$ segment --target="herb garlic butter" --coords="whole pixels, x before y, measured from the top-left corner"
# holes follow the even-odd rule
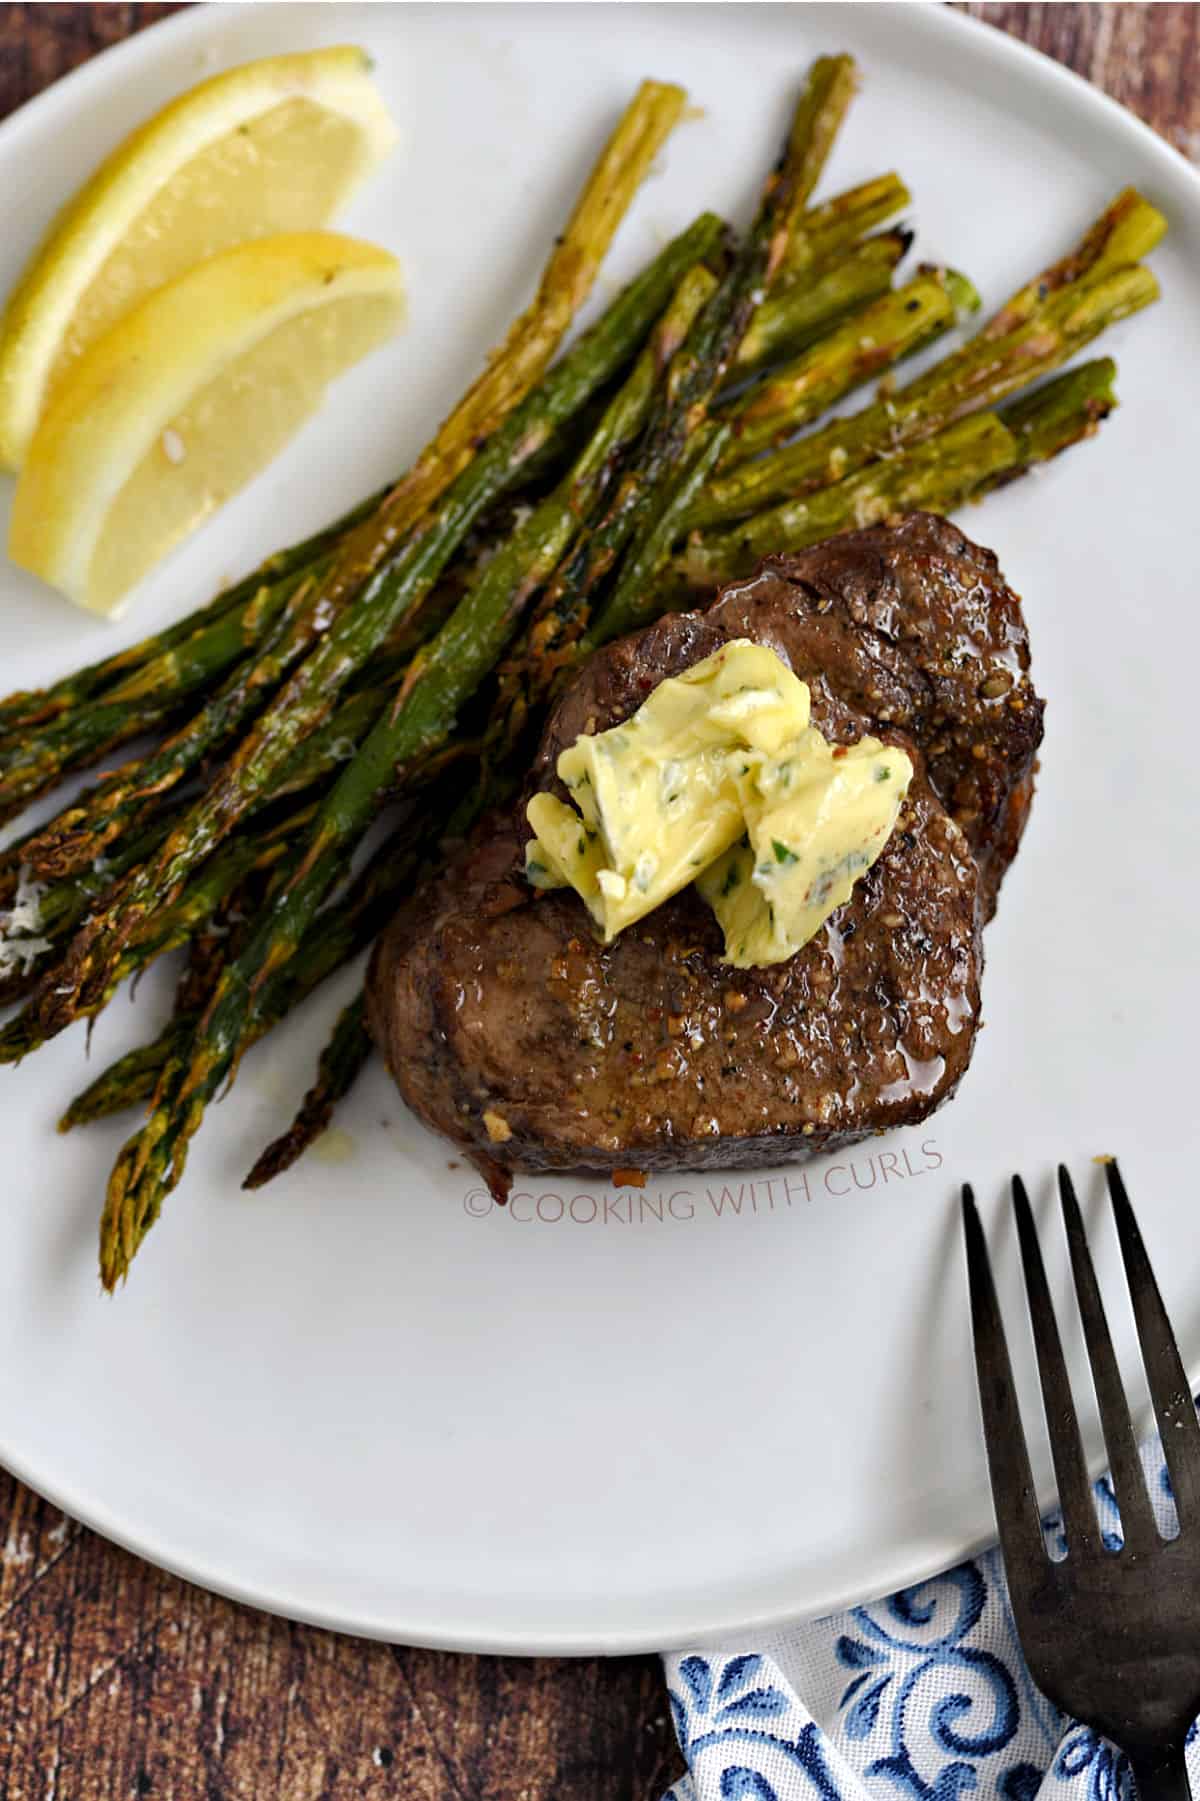
[[[812,727],[776,758],[754,758],[740,784],[747,830],[743,839],[697,877],[697,889],[714,911],[725,936],[726,960],[739,968],[783,962],[809,941],[832,912],[849,898],[855,881],[871,867],[889,838],[913,773],[905,753],[868,736],[850,747],[832,746]]]
[[[712,907],[725,933],[727,961],[743,967],[781,962],[803,946],[876,858],[890,835],[913,771],[906,754],[869,737],[850,747],[831,747],[809,722],[809,690],[771,649],[736,639],[679,676],[662,681],[632,718],[607,732],[580,737],[558,760],[557,771],[575,806],[545,792],[530,800],[527,817],[536,835],[527,848],[526,875],[536,887],[575,887],[607,941],[692,882]]]

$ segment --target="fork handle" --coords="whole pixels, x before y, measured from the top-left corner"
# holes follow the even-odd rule
[[[1132,1750],[1128,1752],[1140,1801],[1191,1801],[1191,1789],[1187,1772],[1184,1745],[1180,1743],[1166,1747]]]

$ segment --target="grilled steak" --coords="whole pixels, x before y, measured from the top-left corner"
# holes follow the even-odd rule
[[[917,770],[896,830],[882,855],[816,937],[786,964],[736,971],[721,962],[722,936],[709,910],[688,890],[603,947],[595,940],[582,902],[568,890],[535,894],[521,877],[524,819],[497,821],[394,921],[377,945],[367,986],[371,1028],[406,1099],[426,1122],[463,1144],[500,1189],[511,1170],[745,1167],[828,1152],[879,1130],[920,1121],[953,1092],[968,1063],[979,1015],[980,931],[1026,820],[1042,708],[1028,681],[1028,648],[1018,601],[1000,578],[994,557],[942,520],[917,515],[765,563],[754,579],[728,587],[705,613],[670,616],[594,657],[550,716],[530,785],[552,786],[557,755],[583,731],[601,731],[629,717],[655,685],[739,636],[771,645],[811,687],[813,721],[828,739],[849,744],[870,731],[907,749]]]

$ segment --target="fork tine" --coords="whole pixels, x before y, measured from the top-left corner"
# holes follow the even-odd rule
[[[1059,1189],[1077,1295],[1125,1544],[1129,1549],[1146,1550],[1159,1541],[1130,1416],[1102,1300],[1073,1185],[1068,1170],[1061,1164],[1058,1170]]]
[[[1200,1520],[1200,1428],[1190,1388],[1150,1261],[1116,1161],[1112,1161],[1105,1170],[1141,1348],[1180,1522]]]
[[[1069,1556],[1094,1548],[1097,1540],[1097,1521],[1072,1392],[1039,1242],[1026,1190],[1020,1176],[1014,1176],[1011,1184],[1029,1309],[1035,1338],[1044,1410],[1050,1439]]]
[[[963,1185],[962,1204],[977,1377],[994,1506],[1005,1561],[1014,1590],[1020,1577],[1029,1578],[1032,1560],[1048,1561],[1028,1454],[987,1247],[971,1187]]]

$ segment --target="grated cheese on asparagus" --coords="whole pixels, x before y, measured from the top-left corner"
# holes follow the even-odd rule
[[[41,900],[46,891],[45,885],[35,881],[27,865],[19,868],[17,891],[12,908],[0,914],[0,978],[27,971],[36,959],[51,948],[50,940],[40,935],[41,919]]]

